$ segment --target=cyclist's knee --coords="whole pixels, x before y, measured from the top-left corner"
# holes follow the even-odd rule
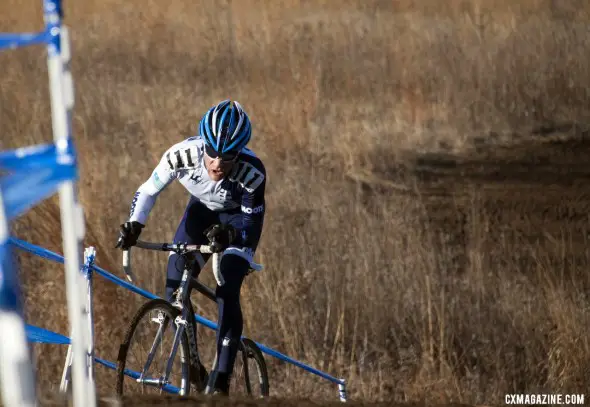
[[[232,278],[241,282],[249,268],[249,261],[235,254],[224,254],[222,257],[220,266],[221,268],[221,272],[225,278]]]
[[[233,254],[223,255],[220,266],[220,270],[225,282],[223,286],[217,288],[217,296],[227,301],[234,301],[239,300],[240,291],[243,280],[247,272],[249,266],[249,262],[243,258]]]

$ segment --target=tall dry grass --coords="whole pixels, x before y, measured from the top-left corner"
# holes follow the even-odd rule
[[[117,272],[121,255],[113,247],[119,224],[125,219],[132,195],[169,145],[195,133],[200,115],[215,101],[228,97],[242,101],[254,123],[253,149],[265,160],[269,176],[265,229],[258,254],[267,271],[248,279],[243,294],[246,335],[348,380],[352,399],[501,403],[506,392],[582,392],[589,387],[590,367],[587,231],[588,190],[583,184],[588,150],[583,142],[589,118],[588,5],[575,0],[480,1],[299,1],[91,1],[66,3],[67,20],[72,30],[76,97],[74,134],[81,162],[80,195],[88,220],[85,244],[97,247],[99,265]],[[36,48],[1,53],[0,148],[11,148],[51,139],[44,56]],[[63,272],[45,261],[20,254],[29,322],[67,333]],[[97,354],[113,361],[118,341],[141,299],[99,280],[96,285],[95,309]],[[61,253],[58,202],[52,198],[15,222],[15,235]],[[335,397],[335,389],[295,368],[269,359],[273,395]],[[157,240],[171,238],[187,201],[184,190],[175,184],[160,197],[142,237]],[[5,0],[0,6],[0,31],[21,30],[41,26],[37,1]],[[40,387],[55,391],[65,349],[45,345],[35,347]],[[163,293],[165,257],[148,252],[136,260],[143,287]],[[113,379],[108,371],[97,368],[102,392],[111,391]],[[576,139],[579,144],[546,145],[536,133],[552,133],[547,140]],[[215,318],[214,310],[203,303],[204,315]]]

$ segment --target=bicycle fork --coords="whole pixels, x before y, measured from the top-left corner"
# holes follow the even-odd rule
[[[168,320],[164,315],[159,314],[155,321],[160,325],[143,369],[137,381],[139,383],[161,388],[168,384],[174,360],[180,344],[182,335],[186,327],[188,315],[188,309],[182,306],[184,299],[184,294],[189,273],[188,269],[185,269],[183,275],[180,286],[176,294],[176,298],[172,306],[181,310],[181,314],[175,318],[174,322],[175,332],[172,348],[168,357],[164,376],[159,378],[145,377],[154,359],[157,349],[160,345],[163,335],[167,327]],[[189,355],[184,355],[185,357],[190,359]]]
[[[161,379],[160,378],[156,379],[148,377],[148,378],[145,377],[153,361],[155,354],[157,350],[160,345],[162,339],[163,333],[167,329],[168,322],[167,318],[160,312],[157,317],[152,320],[159,324],[159,328],[149,353],[145,364],[140,376],[137,380],[138,383],[156,386],[164,385],[164,383],[160,383]]]

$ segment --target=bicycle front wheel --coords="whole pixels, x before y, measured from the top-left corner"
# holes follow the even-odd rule
[[[242,338],[239,347],[230,384],[230,395],[254,397],[260,398],[269,396],[269,381],[267,367],[263,355],[261,351],[254,341],[247,338]]]
[[[170,305],[166,300],[156,299],[147,302],[138,310],[131,323],[119,350],[117,365],[116,395],[121,396],[125,394],[151,394],[174,393],[185,396],[190,393],[189,344],[185,329],[174,345],[177,328],[175,322],[176,318],[180,316],[180,311]],[[169,363],[171,368],[167,379],[166,374]]]

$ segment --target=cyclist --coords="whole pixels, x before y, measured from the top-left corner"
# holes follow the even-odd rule
[[[229,394],[229,381],[233,368],[243,327],[242,313],[240,303],[240,288],[254,255],[262,231],[265,208],[266,171],[262,161],[246,146],[251,137],[251,125],[248,115],[237,101],[224,100],[209,109],[200,121],[199,136],[192,137],[174,145],[167,150],[147,181],[141,185],[133,197],[129,219],[120,226],[119,246],[124,250],[136,243],[159,193],[176,178],[188,190],[190,197],[182,218],[174,236],[174,243],[205,244],[212,242],[220,250],[224,250],[221,258],[220,269],[224,284],[216,287],[218,310],[217,351],[219,356],[218,372],[213,393]],[[180,282],[185,261],[176,254],[171,254],[168,260],[166,287],[166,298],[171,299]],[[210,256],[197,253],[194,262],[193,276],[197,276]],[[201,380],[206,380],[206,371],[202,365],[198,367]],[[202,389],[203,381],[197,385]]]

